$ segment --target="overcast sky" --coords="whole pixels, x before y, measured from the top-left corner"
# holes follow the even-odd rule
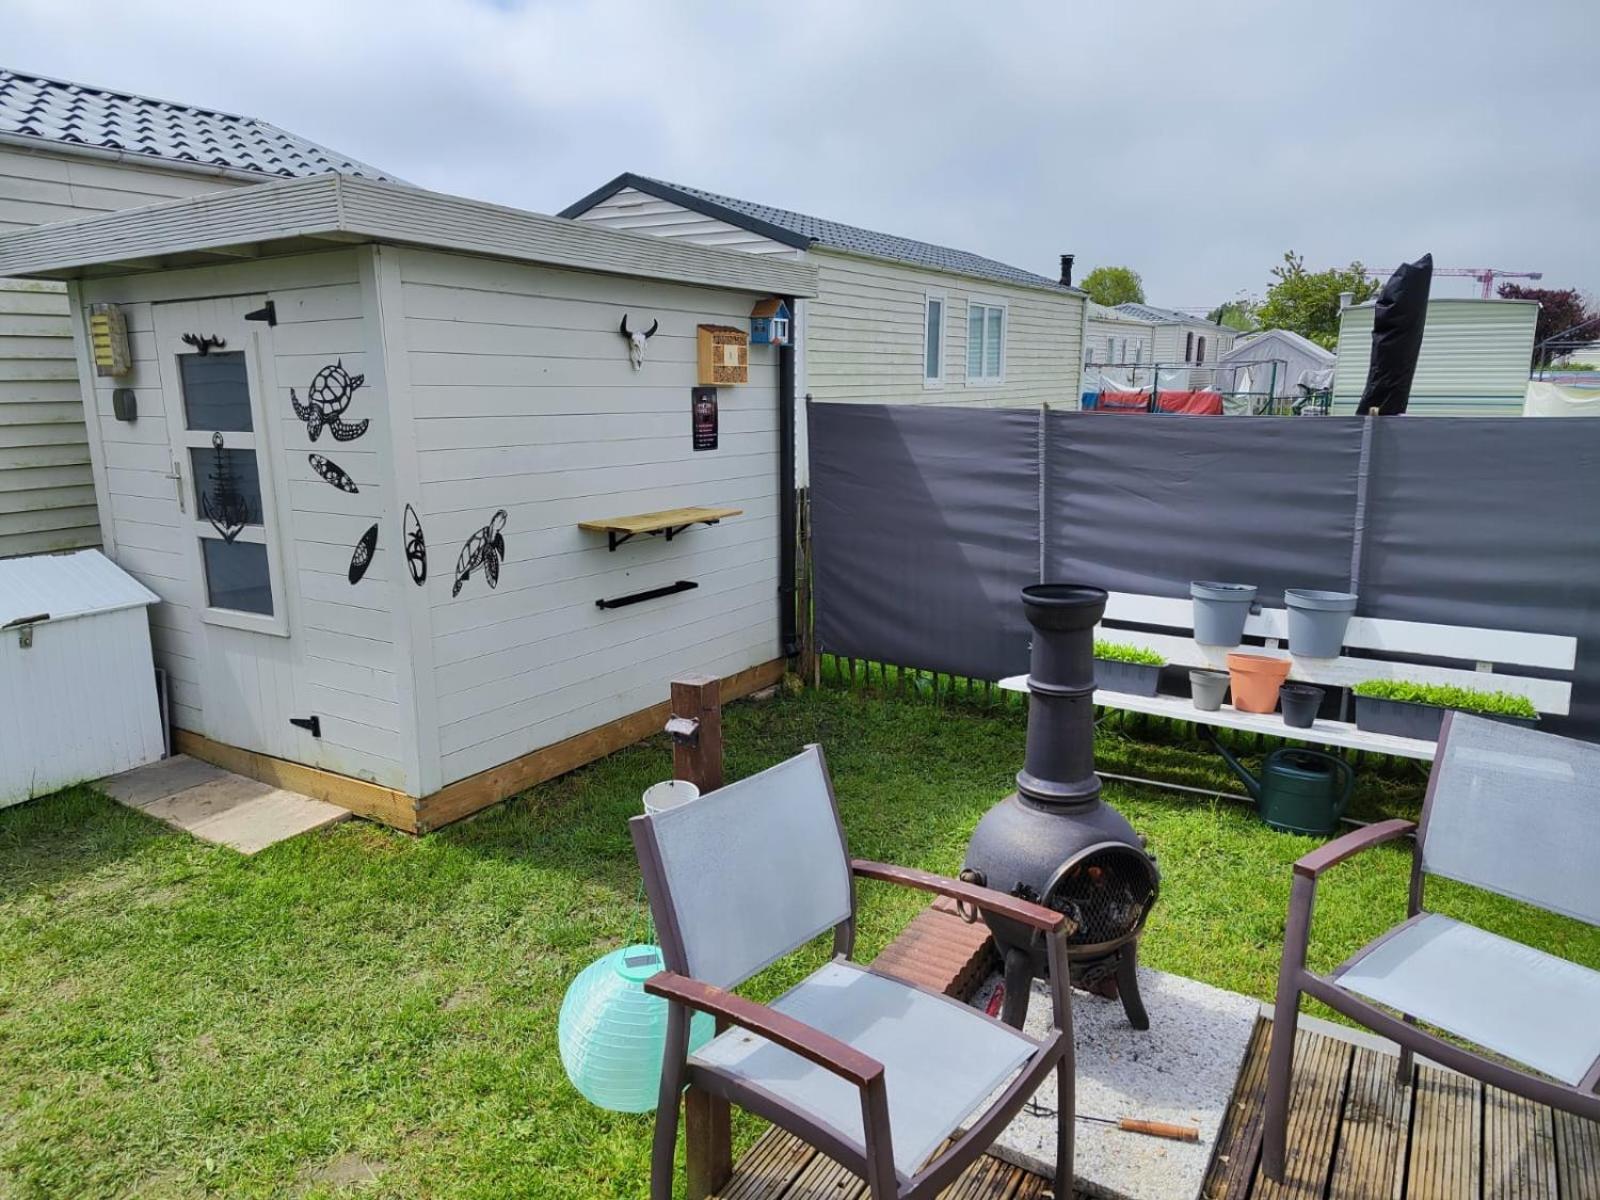
[[[1269,269],[1291,247],[1317,268],[1354,259],[1384,267],[1431,250],[1437,265],[1543,271],[1545,284],[1600,292],[1600,132],[1600,0],[1153,3],[859,2],[732,4],[351,0],[267,0],[259,2],[0,0],[0,56],[9,67],[261,117],[430,188],[553,213],[625,169],[969,250],[1053,276],[1059,252],[1075,252],[1081,272],[1099,263],[1129,264],[1142,274],[1150,302],[1188,308],[1266,289]],[[1471,282],[1439,279],[1435,294],[1471,294]]]

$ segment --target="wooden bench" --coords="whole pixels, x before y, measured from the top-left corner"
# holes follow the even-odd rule
[[[1529,677],[1518,669],[1574,670],[1578,643],[1574,637],[1352,616],[1345,636],[1344,649],[1365,651],[1372,657],[1304,658],[1288,654],[1287,612],[1279,607],[1251,615],[1244,626],[1247,643],[1231,650],[1291,659],[1290,680],[1336,688],[1349,688],[1365,680],[1380,679],[1456,686],[1524,695],[1542,714],[1565,715],[1570,708],[1570,681]],[[1434,756],[1436,742],[1362,731],[1349,721],[1319,719],[1309,730],[1286,725],[1279,714],[1241,713],[1228,704],[1215,713],[1198,710],[1188,698],[1162,695],[1145,697],[1098,689],[1094,698],[1096,705],[1332,746],[1374,752],[1428,761]],[[1097,638],[1151,649],[1176,668],[1207,667],[1225,671],[1229,649],[1203,646],[1193,640],[1192,600],[1112,591]],[[1443,666],[1414,663],[1387,656],[1428,657],[1464,664]],[[1026,674],[1000,680],[1002,689],[1027,692]]]

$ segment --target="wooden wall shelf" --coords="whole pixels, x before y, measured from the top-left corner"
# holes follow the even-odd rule
[[[735,508],[686,507],[649,513],[578,522],[578,527],[585,531],[607,534],[609,551],[613,551],[636,535],[663,536],[669,541],[677,534],[696,524],[715,525],[723,519],[741,515],[743,510]]]

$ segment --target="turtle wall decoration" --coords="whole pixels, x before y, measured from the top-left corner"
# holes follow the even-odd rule
[[[495,512],[488,523],[470,536],[464,544],[459,556],[451,596],[456,597],[475,571],[481,568],[491,590],[497,587],[500,565],[506,553],[503,531],[508,517],[506,510],[500,509]]]
[[[406,503],[403,519],[403,543],[406,562],[414,583],[418,586],[424,586],[427,576],[427,560],[425,539],[420,520],[411,504]]]
[[[308,387],[306,401],[302,404],[294,389],[290,389],[291,403],[296,416],[305,423],[309,439],[315,442],[325,426],[336,441],[345,442],[361,437],[369,426],[368,418],[348,423],[342,418],[355,393],[364,383],[364,375],[351,375],[343,368],[341,358],[334,365],[321,367]]]

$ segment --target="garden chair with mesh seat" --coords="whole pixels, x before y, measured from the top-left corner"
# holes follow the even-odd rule
[[[1271,1179],[1283,1180],[1294,1038],[1302,992],[1400,1045],[1401,1085],[1409,1084],[1414,1052],[1497,1088],[1595,1121],[1600,1115],[1600,972],[1424,909],[1425,877],[1437,875],[1595,925],[1600,918],[1600,746],[1501,722],[1454,713],[1446,715],[1419,822],[1384,820],[1332,841],[1296,862],[1273,1024],[1262,1165]],[[1305,967],[1317,880],[1325,871],[1358,852],[1415,833],[1407,920],[1374,940],[1325,977]],[[1429,1032],[1417,1023],[1441,1030],[1458,1041]]]
[[[1002,893],[911,869],[851,859],[820,746],[810,746],[794,758],[671,810],[632,819],[631,828],[667,968],[644,986],[671,1003],[652,1159],[652,1200],[670,1200],[681,1096],[689,1086],[687,1145],[690,1190],[701,1195],[725,1183],[731,1164],[726,1104],[734,1103],[783,1127],[866,1180],[872,1200],[933,1197],[983,1153],[1053,1070],[1057,1075],[1058,1157],[1056,1196],[1071,1197],[1074,1061],[1065,952],[1071,923],[1059,912]],[[954,999],[851,961],[858,912],[854,882],[859,876],[949,896],[1031,927],[1047,946],[1052,979],[1053,1027],[1038,1041]],[[768,1006],[739,996],[731,989],[830,930],[834,957]],[[715,1015],[721,1033],[698,1050],[689,1052],[690,1017],[697,1011]]]

